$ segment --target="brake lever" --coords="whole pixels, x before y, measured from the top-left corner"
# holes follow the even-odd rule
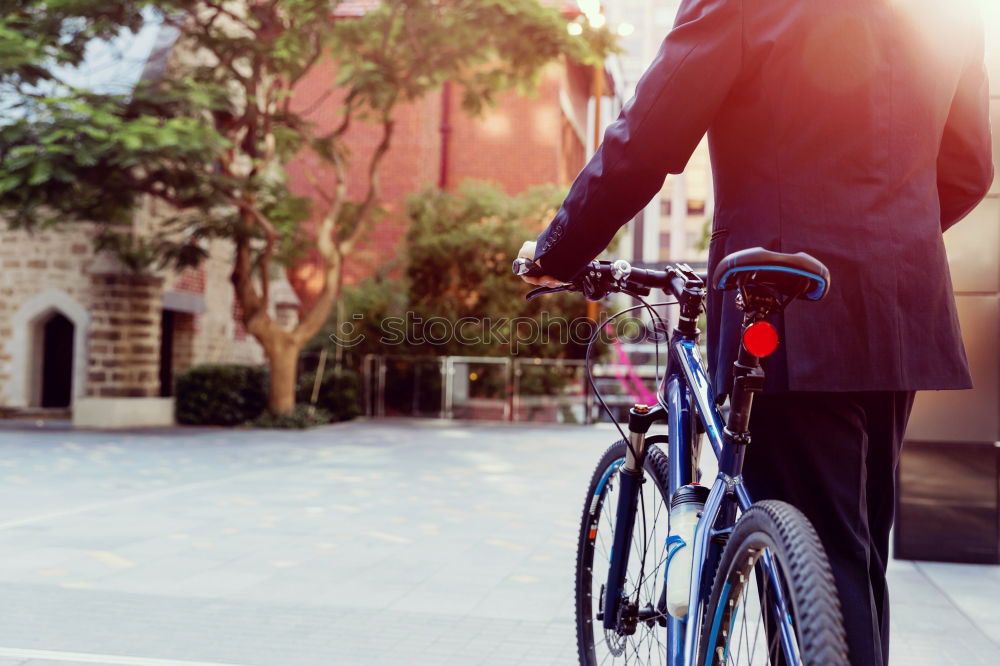
[[[551,287],[538,287],[529,291],[525,296],[525,301],[530,301],[540,296],[548,294],[566,291],[572,291],[572,285],[565,285],[567,286]]]
[[[621,289],[620,293],[622,293],[631,297],[636,298],[648,297],[652,291],[648,288],[644,287],[638,287],[634,288],[630,287]]]

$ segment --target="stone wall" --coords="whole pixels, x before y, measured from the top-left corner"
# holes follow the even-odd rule
[[[163,292],[182,291],[199,294],[204,300],[204,312],[174,314],[173,367],[175,373],[201,363],[262,363],[265,359],[258,343],[250,336],[236,341],[237,324],[233,319],[233,291],[230,279],[232,249],[226,241],[211,241],[208,258],[200,268],[176,273],[168,271],[153,277],[124,276],[114,259],[93,252],[92,227],[83,224],[32,233],[7,229],[0,222],[0,407],[32,407],[37,405],[38,366],[36,321],[56,311],[69,316],[78,327],[79,345],[75,358],[73,396],[99,397],[159,396],[159,359]]]
[[[92,247],[92,229],[86,225],[78,225],[62,230],[49,230],[32,233],[7,229],[0,221],[0,406],[24,406],[32,401],[26,377],[33,362],[28,330],[14,330],[27,326],[20,315],[37,299],[45,294],[61,294],[63,302],[72,302],[82,309],[89,309],[91,301],[89,280],[80,278],[89,272],[95,259]]]
[[[92,292],[89,368],[86,395],[92,397],[153,397],[159,395],[159,364],[162,279],[157,277],[126,274],[95,274],[90,277]]]
[[[248,335],[240,336],[237,331],[243,326],[234,319],[234,291],[230,278],[233,255],[232,244],[223,240],[207,241],[208,257],[195,272],[173,273],[164,273],[164,291],[188,291],[200,294],[204,300],[205,310],[195,315],[193,321],[185,322],[184,340],[180,340],[175,328],[175,345],[174,368],[176,372],[196,364],[213,363],[235,363],[256,365],[264,362],[263,350],[254,338]]]

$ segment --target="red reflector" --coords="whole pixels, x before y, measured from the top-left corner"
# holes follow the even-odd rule
[[[758,321],[747,327],[743,334],[743,344],[747,351],[758,357],[765,357],[771,354],[777,349],[779,341],[777,332],[774,326],[768,322],[764,321]]]

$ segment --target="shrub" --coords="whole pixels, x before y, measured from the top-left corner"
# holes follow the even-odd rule
[[[315,409],[305,404],[297,404],[292,413],[284,415],[274,415],[266,411],[245,425],[255,428],[276,429],[303,429],[326,424],[331,421],[332,417],[330,413],[320,408]]]
[[[265,411],[267,404],[267,369],[260,367],[226,364],[200,365],[179,374],[176,379],[176,416],[178,423],[190,425],[214,425],[233,426],[255,419]]]
[[[315,406],[329,415],[328,422],[349,420],[361,414],[359,399],[360,394],[358,376],[354,371],[330,369],[324,372]],[[316,376],[316,372],[305,372],[299,377],[296,400],[301,403],[310,403]]]

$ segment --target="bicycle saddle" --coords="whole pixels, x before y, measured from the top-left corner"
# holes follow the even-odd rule
[[[787,284],[790,277],[797,276],[808,281],[808,286],[801,292],[801,297],[813,301],[821,300],[828,292],[830,284],[829,270],[820,261],[802,251],[794,254],[772,252],[759,247],[755,247],[731,253],[723,259],[715,269],[712,282],[718,289],[725,290],[734,289],[749,276],[754,283],[767,283],[778,285]]]

